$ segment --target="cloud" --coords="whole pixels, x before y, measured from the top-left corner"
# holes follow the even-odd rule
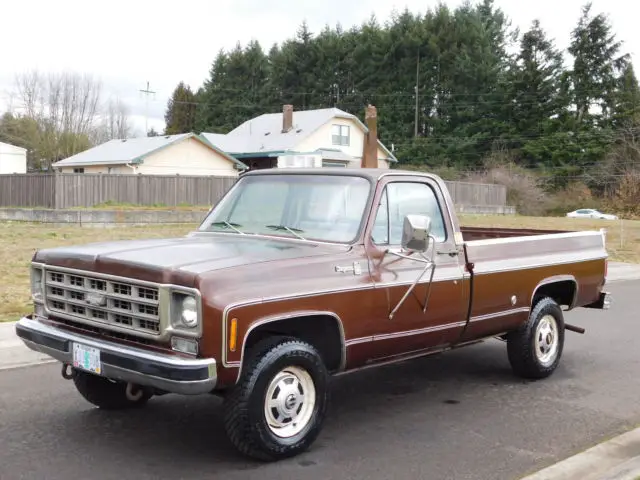
[[[381,23],[388,19],[392,10],[401,11],[405,8],[422,13],[438,4],[438,0],[406,0],[402,1],[374,0],[327,0],[320,2],[293,0],[184,0],[177,4],[136,0],[114,0],[87,8],[85,0],[21,0],[12,2],[5,1],[2,8],[3,17],[17,20],[4,23],[0,31],[0,43],[3,47],[3,68],[0,74],[0,111],[7,109],[15,73],[34,68],[44,71],[68,71],[91,72],[102,79],[105,96],[117,95],[129,105],[133,113],[144,118],[145,104],[141,92],[148,80],[156,98],[149,98],[149,115],[155,123],[162,122],[168,98],[179,81],[184,81],[195,90],[202,84],[219,49],[232,49],[238,41],[244,45],[256,38],[267,51],[274,44],[292,37],[304,19],[312,32],[317,33],[326,25],[334,26],[339,22],[346,29],[366,21],[373,12]],[[534,2],[516,2],[512,0],[496,0],[495,4],[503,9],[516,25],[525,31],[534,18],[540,18],[543,28],[556,38],[558,47],[566,48],[571,29],[575,26],[584,0],[538,0]],[[640,38],[635,33],[635,19],[640,8],[636,3],[619,0],[593,0],[593,12],[607,12],[626,51],[640,52]],[[443,1],[451,7],[459,6],[463,0]]]

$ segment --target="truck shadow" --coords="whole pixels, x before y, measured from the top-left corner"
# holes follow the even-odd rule
[[[288,461],[302,467],[314,465],[314,455],[338,448],[351,441],[356,432],[370,434],[371,429],[389,432],[401,430],[408,414],[421,415],[432,412],[434,416],[448,417],[446,409],[473,409],[474,396],[485,395],[490,388],[499,390],[528,383],[512,375],[506,356],[505,345],[496,341],[438,355],[335,377],[332,381],[330,407],[324,430],[310,452]],[[91,408],[83,413],[72,411],[58,419],[64,442],[72,443],[70,449],[96,450],[93,454],[125,459],[127,467],[114,465],[114,469],[122,468],[124,472],[136,471],[136,461],[146,468],[155,463],[164,465],[159,471],[164,478],[174,471],[179,476],[188,470],[193,477],[226,471],[262,468],[264,464],[246,459],[236,452],[225,436],[221,416],[221,400],[215,396],[183,397],[169,395],[152,399],[145,409],[126,412],[104,412]],[[562,365],[555,374],[562,375]],[[171,458],[170,467],[166,463],[166,458]],[[498,398],[501,392],[493,392]]]

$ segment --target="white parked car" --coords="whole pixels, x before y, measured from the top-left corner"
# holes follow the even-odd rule
[[[572,218],[590,218],[597,219],[614,220],[618,220],[618,217],[616,215],[608,214],[603,213],[595,209],[579,209],[572,212],[567,213],[566,216]]]

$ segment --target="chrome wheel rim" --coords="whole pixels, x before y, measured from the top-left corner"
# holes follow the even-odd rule
[[[536,355],[540,363],[544,366],[548,366],[553,363],[557,355],[559,344],[558,326],[555,318],[551,315],[545,315],[540,321],[537,326],[535,334],[535,349]]]
[[[284,369],[274,376],[267,389],[265,399],[264,412],[267,424],[272,433],[282,438],[289,438],[301,432],[310,422],[316,402],[316,392],[314,383],[308,372],[299,367],[290,366]]]

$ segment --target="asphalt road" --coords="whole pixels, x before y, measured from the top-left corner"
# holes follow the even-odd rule
[[[326,427],[314,447],[301,457],[275,464],[258,464],[239,456],[227,441],[221,426],[219,400],[214,397],[187,398],[168,396],[153,399],[145,410],[115,414],[98,411],[81,399],[71,384],[61,378],[58,365],[43,365],[0,372],[0,479],[155,479],[168,478],[283,479],[496,479],[514,479],[548,465],[640,424],[639,348],[640,328],[637,303],[640,281],[613,284],[609,289],[615,294],[613,308],[607,312],[583,310],[569,313],[566,318],[587,328],[585,336],[569,332],[561,366],[551,378],[537,382],[525,382],[511,375],[503,342],[493,341],[428,358],[340,377],[334,380],[333,401]]]

